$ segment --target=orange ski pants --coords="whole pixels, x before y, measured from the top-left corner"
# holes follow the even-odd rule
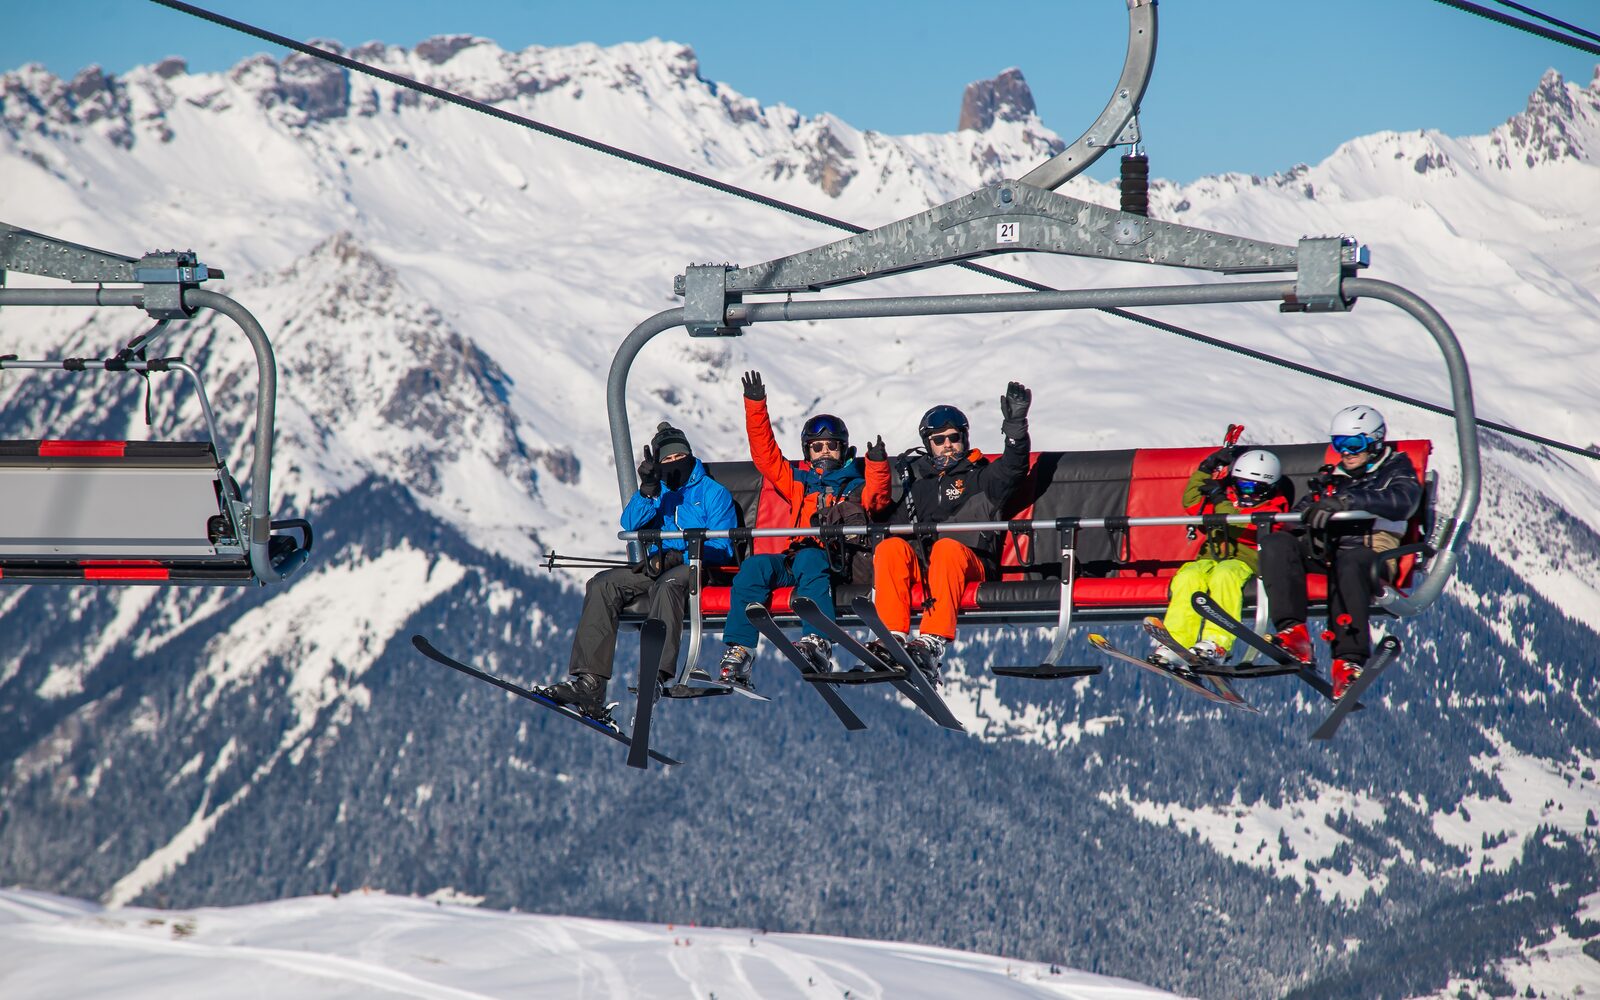
[[[912,586],[920,581],[933,603],[921,619],[920,632],[952,640],[956,637],[957,615],[966,584],[985,580],[985,571],[976,553],[969,547],[953,538],[945,537],[936,539],[930,551],[927,582],[922,580],[922,570],[912,544],[902,537],[892,536],[879,543],[874,552],[874,603],[879,614],[892,631],[906,633],[910,631]]]

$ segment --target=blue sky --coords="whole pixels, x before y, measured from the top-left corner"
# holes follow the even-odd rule
[[[996,7],[946,1],[688,4],[673,0],[573,3],[491,0],[454,4],[415,1],[205,0],[201,5],[296,38],[333,38],[349,46],[375,39],[408,46],[433,35],[459,32],[488,36],[507,48],[664,37],[694,46],[704,75],[767,103],[785,103],[808,114],[828,111],[859,127],[900,134],[954,129],[964,84],[1015,65],[1024,70],[1046,123],[1071,141],[1092,121],[1109,95],[1125,51],[1127,20],[1123,0],[1016,0]],[[1585,84],[1593,77],[1598,58],[1503,27],[1430,0],[1165,0],[1160,7],[1160,48],[1142,119],[1155,175],[1182,180],[1229,169],[1264,174],[1325,157],[1344,139],[1384,129],[1436,128],[1452,134],[1483,133],[1519,110],[1547,67]],[[141,0],[54,0],[8,4],[0,49],[0,69],[37,61],[65,77],[94,62],[115,73],[174,54],[186,57],[192,71],[217,70],[271,46]],[[1600,32],[1600,4],[1592,0],[1539,0],[1540,10]],[[1107,157],[1093,173],[1110,177],[1115,158]]]

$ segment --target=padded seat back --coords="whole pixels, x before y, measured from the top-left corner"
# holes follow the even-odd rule
[[[219,464],[209,443],[90,441],[47,441],[0,441],[0,559],[46,560],[191,559],[235,559],[238,555],[219,556],[209,536],[209,521],[220,512]]]

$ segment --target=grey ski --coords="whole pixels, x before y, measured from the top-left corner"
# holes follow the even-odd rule
[[[949,709],[934,686],[880,617],[872,601],[865,596],[857,596],[852,603],[852,608],[858,616],[874,633],[879,641],[889,650],[895,661],[908,674],[905,679],[892,682],[901,691],[942,727],[965,733],[965,728]],[[918,697],[913,697],[913,690]]]
[[[614,722],[609,723],[583,714],[558,703],[537,691],[524,688],[467,665],[438,650],[427,638],[421,635],[413,635],[412,644],[420,652],[431,660],[498,687],[575,721],[631,748],[633,743],[629,736],[621,732]],[[679,765],[681,761],[651,749],[648,755],[662,764]]]
[[[759,604],[749,604],[746,610],[750,621],[804,676],[810,669],[809,663],[773,620],[767,608]],[[812,685],[849,732],[867,729],[866,724],[854,713],[837,692],[825,685]]]
[[[633,730],[633,741],[628,754],[628,766],[640,769],[648,769],[648,745],[651,719],[660,684],[658,676],[665,640],[665,624],[657,619],[648,619],[641,628],[639,641],[640,657],[638,692]]]
[[[800,597],[791,599],[791,605],[798,617],[821,632],[832,642],[845,648],[867,669],[861,670],[838,671],[825,680],[834,683],[866,683],[889,682],[904,679],[907,675],[904,669],[887,665],[853,635],[845,630],[808,598]],[[817,678],[813,673],[808,679]]]
[[[1231,633],[1238,639],[1253,647],[1280,665],[1293,668],[1297,676],[1328,700],[1333,701],[1332,688],[1328,681],[1320,676],[1312,665],[1298,660],[1281,647],[1271,642],[1218,607],[1207,595],[1198,592],[1193,595],[1191,603],[1196,612],[1209,622]]]
[[[1355,707],[1360,696],[1397,660],[1401,646],[1397,637],[1389,635],[1380,642],[1375,655],[1364,667],[1361,674],[1349,686],[1330,714],[1312,735],[1311,740],[1330,741],[1344,719]]]

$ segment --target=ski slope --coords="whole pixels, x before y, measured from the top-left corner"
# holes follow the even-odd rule
[[[440,1000],[575,998],[590,1000],[651,1000],[763,998],[967,1000],[974,997],[1074,1000],[1150,1000],[1174,995],[1124,980],[927,946],[732,929],[640,924],[474,909],[444,890],[431,900],[360,892],[231,907],[188,910],[112,909],[59,896],[8,888],[0,891],[0,995],[10,1000],[162,1000],[183,997],[293,997],[297,1000],[404,997]]]

